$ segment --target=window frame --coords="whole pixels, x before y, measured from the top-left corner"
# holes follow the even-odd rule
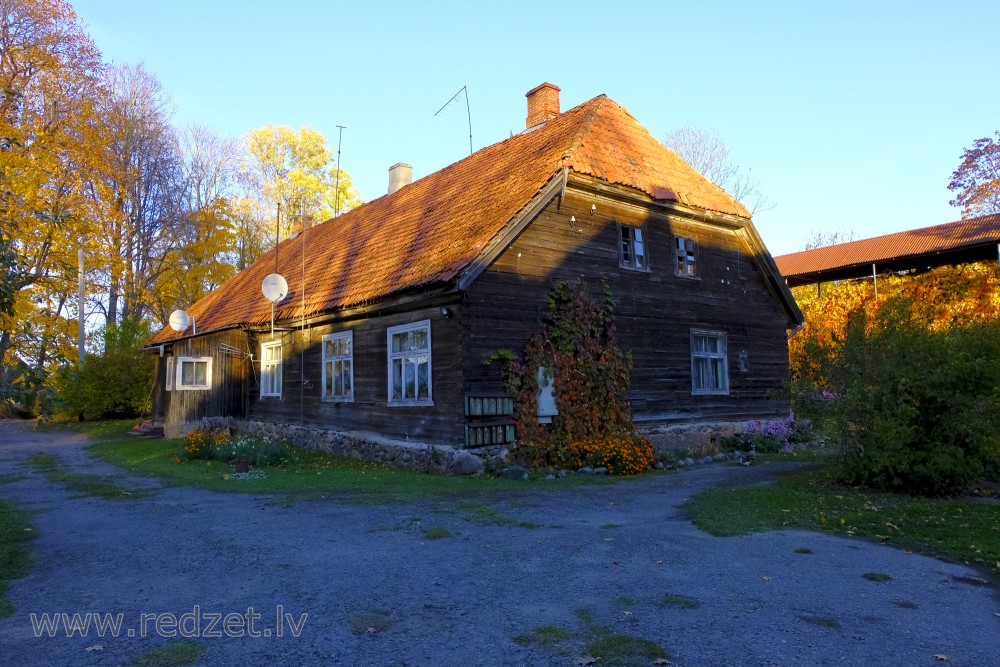
[[[424,406],[433,405],[433,394],[432,381],[433,375],[432,342],[431,319],[427,319],[419,321],[387,328],[387,406]],[[394,335],[425,329],[427,334],[426,354],[427,358],[427,398],[405,398],[405,367],[402,371],[404,384],[403,392],[404,398],[393,399],[393,361],[398,358],[402,358],[408,355],[420,354],[424,353],[410,350],[393,353],[392,348],[392,340]],[[414,375],[414,382],[417,382],[418,372],[415,368]],[[415,395],[418,390],[415,385],[414,391]]]
[[[619,264],[620,268],[633,271],[650,272],[649,240],[645,224],[635,225],[619,222],[617,223],[618,233],[618,244]],[[635,234],[636,230],[642,235],[638,243],[643,247],[643,261],[641,266],[636,263],[637,256],[635,252]],[[626,234],[625,230],[629,230],[628,235],[628,242],[631,246],[630,254],[632,259],[626,263],[625,245],[626,241]]]
[[[354,381],[354,360],[353,329],[324,335],[321,342],[321,374],[322,378],[321,393],[321,400],[327,402],[340,403],[353,402],[355,386]],[[342,361],[347,360],[350,364],[350,394],[342,396],[327,394],[327,363],[333,364],[338,360]],[[349,344],[349,355],[337,355],[327,358],[327,342],[335,340],[346,340]]]
[[[261,342],[261,369],[260,398],[281,398],[283,387],[283,349],[282,340],[276,341]],[[274,373],[277,368],[277,392],[271,391],[265,391],[265,378]],[[267,360],[265,350],[278,347],[279,352],[279,356],[277,360]]]
[[[728,351],[728,337],[726,332],[722,331],[702,329],[690,329],[691,386],[691,395],[729,395],[730,389]],[[717,388],[705,388],[696,386],[698,375],[695,361],[700,358],[722,363],[724,386]],[[695,337],[712,337],[718,339],[721,343],[719,352],[696,352]]]
[[[175,376],[174,390],[179,391],[201,391],[210,390],[212,386],[212,377],[213,357],[192,357],[182,356],[177,358],[175,366]],[[183,368],[185,363],[206,363],[206,384],[202,385],[187,385],[183,383]]]
[[[699,259],[699,244],[692,237],[675,236],[674,247],[674,264],[675,276],[690,280],[700,280]],[[690,254],[692,258],[688,260],[687,244],[692,245],[692,250]],[[690,266],[690,270],[686,269]]]
[[[165,362],[165,391],[169,392],[174,390],[174,381],[175,365],[173,356],[167,356]]]

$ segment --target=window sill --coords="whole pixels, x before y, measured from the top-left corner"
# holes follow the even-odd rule
[[[392,400],[387,403],[388,407],[420,407],[433,406],[434,404],[432,399],[425,399],[423,400]]]
[[[701,282],[702,278],[699,276],[691,276],[680,274],[674,273],[676,278],[692,282]]]
[[[717,396],[721,395],[728,396],[731,392],[727,389],[723,390],[692,390],[691,393],[692,396],[701,396],[712,395]]]
[[[281,399],[281,394],[262,394],[261,393],[260,398],[262,400],[270,398]]]
[[[320,402],[327,403],[353,403],[355,398],[351,397],[322,397]]]
[[[170,391],[207,391],[212,388],[209,386],[182,386]]]
[[[645,273],[647,274],[651,272],[651,269],[649,267],[641,268],[625,265],[620,264],[620,268],[627,271],[639,273]]]

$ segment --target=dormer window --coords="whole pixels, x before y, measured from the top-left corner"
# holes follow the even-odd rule
[[[629,269],[644,271],[648,270],[648,260],[645,233],[643,227],[619,224],[620,250],[620,267]]]
[[[688,238],[676,237],[675,242],[676,253],[675,270],[677,276],[689,278],[698,278],[697,259],[697,250],[695,241]]]

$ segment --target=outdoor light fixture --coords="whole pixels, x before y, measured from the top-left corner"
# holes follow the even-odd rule
[[[449,308],[445,306],[441,306],[440,311],[441,315],[445,318],[450,318],[452,313],[450,309]]]
[[[592,204],[591,209],[591,213],[592,215],[596,213],[596,204]]]

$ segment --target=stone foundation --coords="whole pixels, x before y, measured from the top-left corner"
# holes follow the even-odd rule
[[[713,449],[719,452],[722,439],[746,431],[753,420],[745,421],[707,422],[640,427],[640,432],[648,437],[653,445],[655,451],[668,451],[674,449],[684,449],[708,451]]]
[[[374,433],[334,431],[279,423],[248,421],[234,421],[233,426],[237,431],[275,439],[281,439],[298,446],[325,451],[340,456],[412,470],[436,474],[475,474],[488,470],[495,470],[504,467],[507,450],[501,447],[486,447],[473,450],[450,446],[389,439]]]

